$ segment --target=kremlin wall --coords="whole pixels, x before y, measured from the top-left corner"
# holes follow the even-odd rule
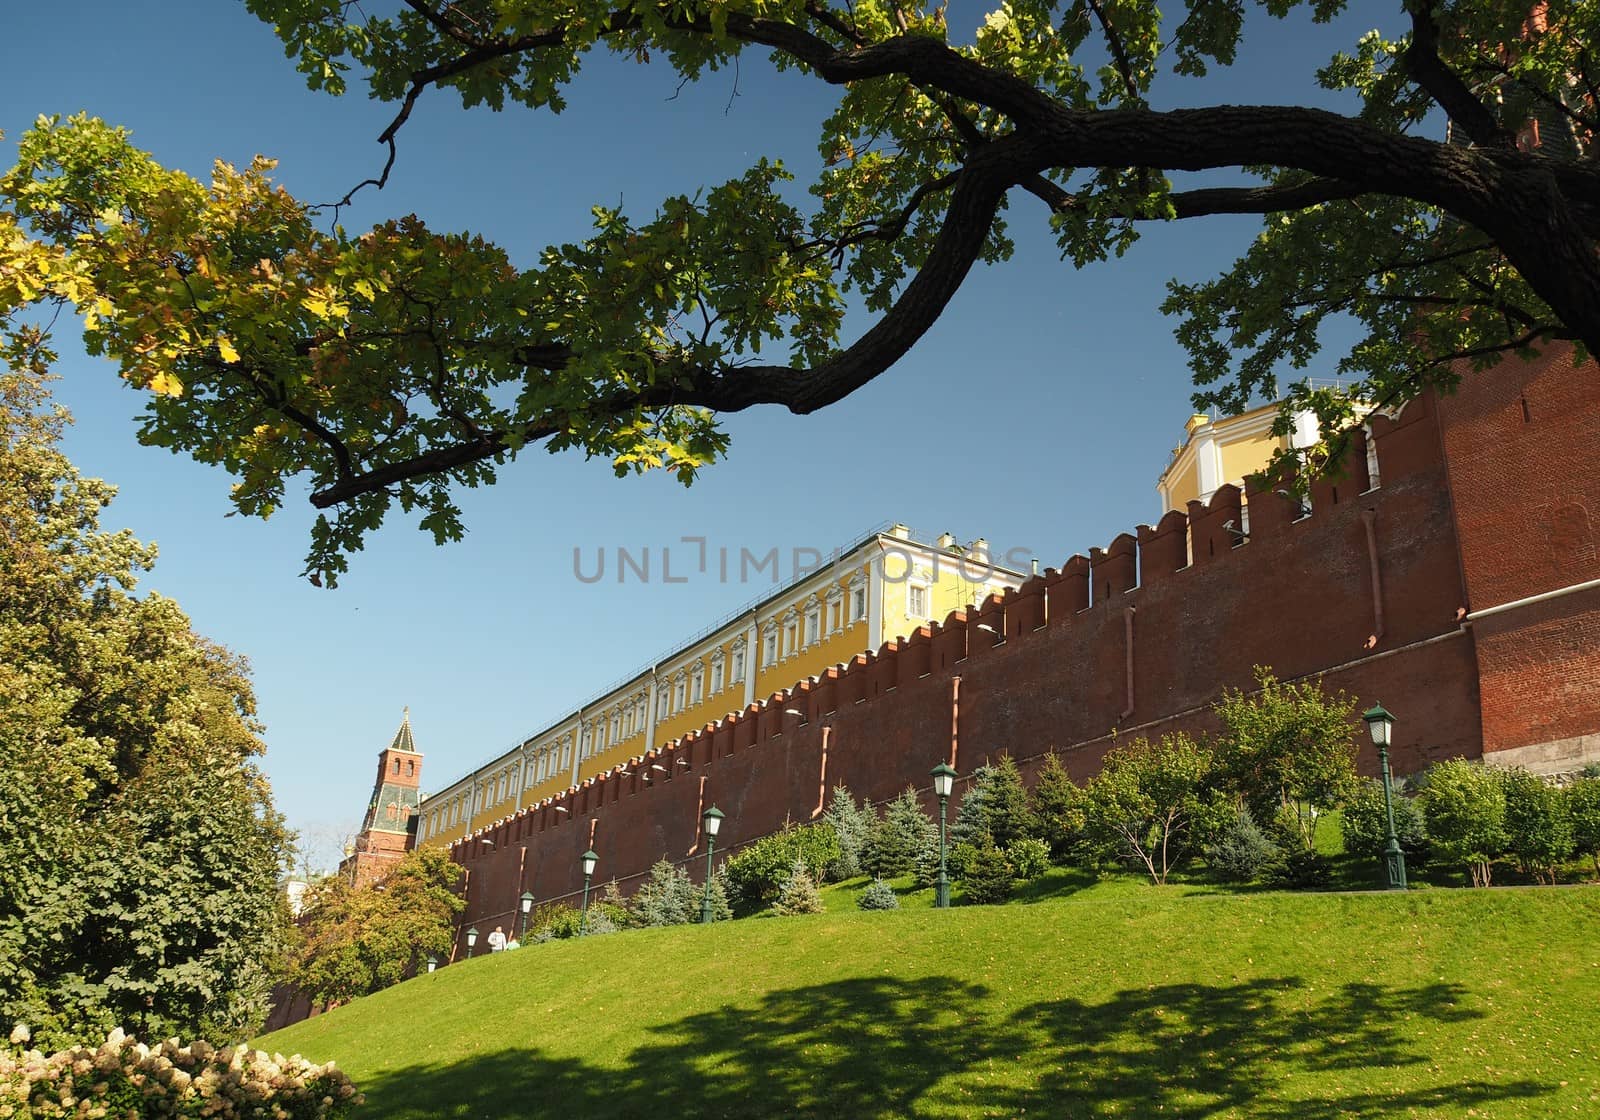
[[[1009,753],[1028,775],[1053,751],[1077,780],[1093,775],[1108,748],[1131,737],[1214,730],[1211,707],[1224,687],[1252,688],[1254,666],[1269,666],[1280,679],[1317,678],[1365,707],[1378,701],[1397,715],[1391,758],[1401,776],[1452,756],[1558,775],[1600,760],[1600,367],[1554,348],[1532,363],[1513,358],[1484,373],[1466,373],[1457,394],[1419,397],[1396,416],[1373,414],[1353,440],[1342,477],[1316,483],[1307,508],[1268,484],[1243,492],[1231,484],[1010,589],[802,681],[448,844],[467,899],[454,956],[464,955],[467,927],[515,929],[519,895],[576,903],[583,886],[579,856],[591,846],[599,857],[594,886],[616,879],[626,893],[663,856],[704,875],[702,813],[713,803],[726,814],[715,847],[719,856],[784,826],[818,818],[834,785],[881,804],[911,785],[930,798],[929,770],[947,761],[966,779],[986,760]],[[373,807],[410,801],[412,778],[394,763],[420,759],[406,727],[382,757]],[[310,1013],[303,1000],[289,999],[272,1016],[276,1026]],[[1362,734],[1360,768],[1374,774],[1377,761]]]

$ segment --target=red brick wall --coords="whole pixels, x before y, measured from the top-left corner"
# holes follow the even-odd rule
[[[1600,755],[1600,593],[1591,591],[1504,610],[1504,605],[1600,578],[1600,368],[1592,361],[1575,365],[1570,348],[1552,347],[1535,361],[1507,360],[1486,375],[1465,375],[1459,391],[1439,404],[1441,436],[1446,455],[1482,690],[1482,733],[1487,754],[1506,763],[1548,770]]]
[[[700,814],[712,802],[726,813],[718,852],[819,814],[823,795],[837,783],[880,803],[910,785],[926,791],[929,768],[950,756],[954,681],[959,676],[958,768],[964,775],[997,753],[1010,753],[1029,769],[1054,749],[1079,779],[1091,775],[1115,738],[1212,727],[1209,709],[1223,686],[1249,687],[1254,665],[1270,665],[1282,679],[1322,674],[1328,688],[1349,691],[1363,707],[1378,700],[1399,716],[1393,761],[1401,774],[1420,769],[1434,758],[1482,754],[1473,635],[1459,625],[1466,601],[1434,405],[1425,399],[1374,428],[1383,486],[1365,491],[1365,449],[1357,446],[1348,478],[1316,488],[1311,516],[1294,521],[1288,504],[1268,491],[1253,497],[1249,542],[1238,544],[1222,522],[1239,520],[1239,493],[1227,486],[1211,501],[1048,571],[1023,586],[773,698],[662,750],[628,775],[592,779],[554,802],[511,819],[454,851],[469,873],[467,925],[514,928],[517,895],[573,899],[582,886],[578,857],[592,843],[600,858],[594,887],[614,877],[628,883],[663,856],[704,872]],[[1194,564],[1185,568],[1185,532],[1193,536]],[[825,774],[821,752],[822,727],[830,728]],[[1129,618],[1132,632],[1132,704],[1129,708]]]

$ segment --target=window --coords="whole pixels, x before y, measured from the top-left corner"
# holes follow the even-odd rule
[[[830,633],[836,632],[841,629],[842,621],[842,600],[836,597],[830,600],[828,608],[829,628]]]
[[[769,628],[764,637],[763,656],[763,665],[769,666],[777,662],[777,644],[778,636],[775,628]]]
[[[733,665],[730,680],[736,682],[743,681],[745,676],[745,647],[742,638],[733,646]]]
[[[721,692],[724,686],[724,665],[722,660],[718,659],[713,661],[711,668],[711,681],[710,690],[713,695]]]
[[[395,759],[393,762],[393,775],[399,775],[400,773],[401,763],[399,759]]]
[[[848,621],[852,624],[862,620],[866,615],[866,588],[857,586],[852,588],[850,594],[850,611]]]
[[[669,712],[670,695],[668,690],[664,689],[658,694],[657,715],[658,723],[668,717]]]
[[[797,651],[798,623],[793,620],[786,622],[784,629],[784,656],[791,656]]]
[[[704,668],[697,664],[693,669],[690,679],[690,704],[697,705],[703,701]]]
[[[929,590],[926,586],[910,584],[907,589],[907,610],[909,615],[916,618],[926,618],[929,613]]]
[[[683,711],[686,704],[686,677],[681,672],[675,680],[674,695],[674,711]]]
[[[406,765],[406,776],[415,776],[415,770],[414,761],[410,760],[407,760]]]
[[[821,624],[820,606],[812,605],[806,614],[805,627],[805,644],[809,646],[819,641],[821,636],[820,630]]]
[[[609,730],[609,741],[613,742],[617,741],[621,730],[621,715],[620,710],[613,710],[610,717]]]

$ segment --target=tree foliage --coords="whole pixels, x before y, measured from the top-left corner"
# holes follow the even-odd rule
[[[1574,780],[1566,789],[1568,807],[1573,827],[1573,841],[1575,852],[1589,857],[1594,865],[1596,875],[1600,877],[1600,776],[1584,775]]]
[[[1173,734],[1153,743],[1142,738],[1107,752],[1102,769],[1086,786],[1086,810],[1089,831],[1100,847],[1143,866],[1154,884],[1164,884],[1169,874],[1203,844],[1215,826],[1222,821],[1225,808],[1210,784],[1214,762],[1211,752],[1184,734]]]
[[[1513,768],[1500,774],[1505,800],[1505,820],[1508,852],[1516,858],[1523,873],[1539,881],[1555,884],[1557,867],[1571,856],[1574,848],[1573,824],[1565,790],[1522,768]]]
[[[834,862],[823,869],[827,878],[837,882],[862,874],[862,858],[872,826],[876,818],[870,806],[859,804],[846,786],[835,786],[824,819],[831,825],[837,839],[839,853]]]
[[[1342,692],[1331,696],[1324,693],[1319,682],[1280,683],[1267,668],[1256,667],[1257,689],[1253,694],[1227,689],[1215,708],[1225,727],[1217,746],[1217,760],[1224,782],[1244,801],[1257,821],[1269,824],[1282,821],[1303,851],[1315,851],[1317,829],[1324,812],[1340,805],[1355,786],[1354,703]]]
[[[1052,752],[1046,756],[1030,794],[1032,808],[1033,834],[1049,845],[1052,860],[1064,864],[1074,857],[1083,840],[1086,821],[1083,791],[1072,780],[1056,754]]]
[[[23,363],[0,377],[0,1018],[28,1024],[46,1046],[103,1037],[114,1026],[232,1040],[259,1025],[286,946],[287,912],[278,884],[289,860],[289,838],[255,758],[263,751],[245,662],[195,634],[175,603],[158,595],[135,596],[136,579],[154,562],[155,548],[98,526],[115,488],[80,476],[56,446],[66,414],[52,406],[39,371]]]
[[[1468,869],[1473,886],[1490,886],[1493,861],[1503,853],[1507,845],[1505,789],[1498,773],[1479,764],[1457,759],[1437,763],[1428,769],[1420,798],[1426,818],[1427,831],[1442,862]]]
[[[330,876],[308,888],[299,924],[300,936],[289,977],[295,986],[316,1003],[340,1003],[387,988],[419,972],[428,956],[447,960],[454,944],[456,924],[466,904],[457,892],[461,870],[442,849],[424,848],[407,853],[383,879],[356,885],[342,875]]]
[[[1301,454],[1318,463],[1333,455],[1355,399],[1392,405],[1509,351],[1567,339],[1600,346],[1600,168],[1593,159],[1600,11],[1588,1],[1536,6],[1521,0],[1410,0],[1357,43],[1329,41],[1318,83],[1347,97],[1348,109],[1210,103],[1195,78],[1256,59],[1258,21],[1306,9],[1320,23],[1344,10],[1343,0],[1261,0],[1256,4],[1012,1],[967,24],[929,0],[628,1],[579,7],[553,0],[424,0],[356,5],[337,0],[245,0],[279,37],[310,86],[338,96],[354,82],[397,110],[381,137],[388,159],[368,187],[405,171],[397,149],[417,101],[446,92],[473,106],[555,112],[584,91],[583,66],[596,50],[667,67],[684,83],[770,55],[773,66],[839,91],[818,132],[822,165],[803,204],[782,164],[757,157],[746,172],[637,214],[597,205],[589,234],[520,263],[477,235],[436,233],[414,217],[386,220],[355,236],[273,185],[267,159],[242,170],[219,165],[209,185],[159,166],[117,131],[92,120],[46,121],[23,138],[18,166],[0,182],[0,348],[38,361],[46,341],[12,312],[62,302],[80,312],[87,345],[153,394],[142,438],[231,470],[239,510],[263,517],[283,502],[290,479],[309,484],[319,509],[307,570],[328,581],[396,503],[442,540],[461,534],[457,489],[485,484],[529,446],[606,457],[620,473],[666,468],[687,481],[728,449],[719,415],[766,403],[806,414],[843,399],[891,367],[934,325],[974,265],[1008,258],[1019,230],[1052,240],[1075,269],[1121,255],[1152,225],[1220,214],[1262,215],[1261,232],[1221,277],[1173,285],[1167,302],[1206,402],[1237,409],[1316,357],[1328,318],[1347,315],[1360,329],[1338,366],[1348,390],[1296,388],[1293,402],[1317,412],[1326,442]],[[846,328],[847,299],[870,319]]]

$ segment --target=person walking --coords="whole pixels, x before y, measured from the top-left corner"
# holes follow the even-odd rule
[[[488,944],[492,953],[503,951],[506,947],[507,939],[502,927],[496,926],[494,930],[488,936]]]

